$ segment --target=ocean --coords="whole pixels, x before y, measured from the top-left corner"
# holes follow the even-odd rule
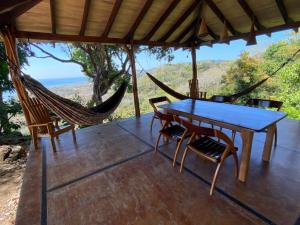
[[[52,87],[56,87],[73,84],[83,84],[89,82],[89,78],[87,77],[72,77],[70,78],[66,78],[48,79],[39,79],[38,81],[48,88]],[[10,92],[5,92],[3,95],[5,101],[11,97],[13,97],[17,94],[15,92],[9,93]]]

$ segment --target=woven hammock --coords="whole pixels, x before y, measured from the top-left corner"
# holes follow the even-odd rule
[[[46,88],[40,83],[34,79],[27,75],[23,75],[20,80],[28,91],[29,91],[38,98],[38,99],[43,105],[66,121],[71,124],[86,125],[93,125],[101,123],[105,119],[117,108],[121,101],[126,91],[129,82],[124,81],[119,88],[111,97],[101,104],[95,107],[89,108],[84,107],[76,102],[62,97],[57,95]]]
[[[168,86],[157,79],[149,73],[147,72],[148,77],[158,86],[167,93],[176,98],[180,100],[189,99],[190,97],[179,93],[169,87]],[[269,77],[268,77],[247,88],[238,93],[226,96],[224,96],[231,100],[229,101],[231,102],[235,101],[235,100],[244,95],[248,94],[269,79]],[[198,99],[201,100],[205,100],[203,99]],[[194,98],[197,99],[199,98]]]
[[[300,49],[297,49],[293,54],[274,71],[270,75],[269,77],[265,78],[253,85],[237,93],[230,95],[224,96],[220,96],[227,100],[223,101],[225,102],[233,102],[237,100],[240,97],[248,94],[254,90],[265,82],[271,77],[284,67],[290,62],[300,53]],[[180,100],[189,99],[190,97],[177,92],[169,87],[165,84],[160,81],[150,74],[151,73],[146,72],[146,73],[151,80],[159,87],[167,93],[172,96]],[[204,99],[199,99],[202,100],[206,100]],[[194,98],[197,99],[199,98]]]

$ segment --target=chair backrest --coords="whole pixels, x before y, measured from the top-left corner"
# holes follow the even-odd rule
[[[28,97],[24,102],[25,107],[26,107],[30,114],[32,120],[34,124],[42,124],[51,122],[51,120],[48,109],[36,98],[32,98]]]
[[[187,128],[190,133],[200,136],[202,135],[211,137],[215,137],[219,139],[224,141],[227,145],[233,149],[234,147],[234,145],[231,139],[224,133],[218,130],[206,127],[197,126],[190,122],[175,115],[174,116],[174,121],[175,121]]]
[[[149,102],[155,112],[158,111],[157,107],[156,106],[159,102],[160,104],[167,103],[171,103],[171,101],[165,96],[160,96],[162,97],[158,97],[149,99]]]
[[[162,121],[164,121],[168,123],[172,123],[170,122],[174,121],[173,115],[160,112],[161,111],[155,111],[155,115]]]
[[[246,104],[247,105],[249,106],[260,107],[267,109],[268,108],[274,108],[278,111],[280,110],[283,104],[283,102],[274,100],[262,99],[255,98],[253,99],[249,99]]]
[[[234,102],[235,99],[233,97],[227,96],[217,95],[213,95],[215,96],[212,96],[210,100],[214,102],[224,103],[226,102],[230,103]]]

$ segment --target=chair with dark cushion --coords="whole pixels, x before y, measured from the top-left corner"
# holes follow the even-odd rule
[[[210,190],[210,195],[214,194],[213,193],[214,189],[220,169],[224,162],[226,158],[232,155],[235,163],[235,176],[238,177],[238,164],[237,149],[231,139],[227,135],[220,131],[210,128],[197,126],[193,124],[186,120],[177,117],[175,120],[181,123],[186,128],[189,133],[191,133],[191,137],[188,142],[184,151],[184,153],[181,161],[180,172],[182,172],[187,153],[191,151],[195,153],[202,158],[217,164],[217,166],[213,178]],[[218,139],[222,141],[214,140]]]
[[[176,161],[178,153],[184,139],[189,137],[190,136],[187,130],[187,129],[179,124],[174,120],[173,115],[167,114],[161,113],[163,112],[155,111],[155,116],[161,120],[163,124],[162,128],[159,132],[159,136],[158,136],[155,148],[155,152],[157,152],[158,145],[160,141],[161,136],[162,136],[168,140],[172,140],[176,141],[177,144],[175,153],[173,159],[173,166],[175,166]]]
[[[160,110],[157,109],[157,105],[162,104],[171,103],[171,101],[165,96],[160,96],[162,97],[158,97],[149,99],[149,102],[152,107],[154,111],[154,112],[151,122],[151,132],[152,130],[153,124],[155,119],[156,119],[160,120],[159,119],[155,113],[156,112]]]
[[[210,101],[214,102],[223,103],[232,103],[236,100],[233,97],[229,96],[217,95],[213,95],[210,99]],[[232,139],[234,143],[236,132],[234,131],[232,131]],[[212,123],[211,125],[212,129],[214,129],[214,125]],[[222,127],[220,127],[220,131],[222,131]]]
[[[279,112],[283,104],[283,102],[275,100],[262,99],[254,98],[253,99],[249,99],[246,104],[248,106],[253,107],[257,107],[265,109],[274,109]],[[275,139],[274,144],[275,148],[277,145],[277,125],[275,130],[274,137]]]

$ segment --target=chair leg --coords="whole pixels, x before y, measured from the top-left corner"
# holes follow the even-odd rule
[[[32,136],[35,149],[36,151],[38,148],[38,141],[37,128],[35,127],[34,126],[31,130],[31,132]]]
[[[54,138],[56,135],[54,133],[54,129],[52,124],[49,124],[47,127],[50,138],[50,141],[54,152],[56,151],[56,147],[55,143]]]
[[[72,130],[73,142],[76,142],[77,141],[76,137],[75,128],[73,126]]]
[[[274,143],[274,147],[278,146],[277,145],[277,126],[275,127],[274,140],[275,138]]]
[[[54,139],[54,137],[50,136],[50,139],[52,147],[54,152],[56,152],[56,147]]]
[[[217,180],[221,165],[222,165],[222,162],[220,162],[220,164],[219,162],[215,171],[211,186],[210,191],[210,195],[212,195],[214,190],[215,185]]]
[[[162,134],[160,133],[157,140],[155,148],[155,154],[157,151],[160,139]]]
[[[186,147],[181,161],[180,169],[180,173],[182,173],[182,171],[187,154],[188,148],[189,147]]]
[[[151,125],[150,130],[152,132],[153,125],[155,117],[153,116],[151,121]]]
[[[236,132],[237,131],[232,130],[232,142],[234,143],[235,142]]]
[[[181,148],[182,143],[184,140],[182,137],[179,142],[178,141],[176,149],[173,159],[173,167],[175,167],[179,151],[180,151],[180,146]]]
[[[236,153],[231,155],[233,155],[233,157],[235,164],[235,174],[236,178],[238,178],[239,172],[239,167],[237,154]]]

